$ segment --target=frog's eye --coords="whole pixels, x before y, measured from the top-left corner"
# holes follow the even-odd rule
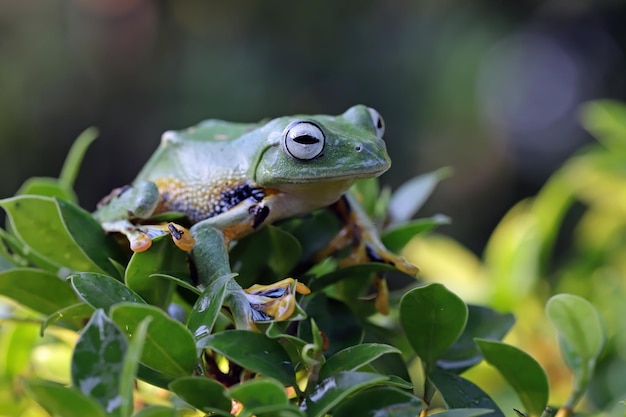
[[[372,108],[368,108],[376,134],[377,137],[382,139],[383,135],[384,135],[385,127],[384,121],[381,115],[376,110]]]
[[[300,121],[290,124],[285,130],[283,140],[283,149],[292,157],[301,160],[309,160],[313,159],[321,154],[325,145],[325,135],[321,128],[313,122],[309,121]]]

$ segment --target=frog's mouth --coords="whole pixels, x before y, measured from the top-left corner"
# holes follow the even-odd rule
[[[253,176],[256,183],[269,186],[284,184],[304,184],[361,179],[376,177],[387,171],[391,167],[391,162],[387,154],[384,142],[380,140],[361,144],[357,142],[345,143],[338,141],[330,144],[317,158],[305,161],[295,159],[287,155],[278,147],[269,147],[259,159]]]

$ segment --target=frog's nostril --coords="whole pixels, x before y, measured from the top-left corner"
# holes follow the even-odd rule
[[[361,152],[362,148],[361,145],[356,145],[354,149],[355,149],[356,152]]]

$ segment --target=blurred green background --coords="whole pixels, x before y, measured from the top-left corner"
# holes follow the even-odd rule
[[[0,0],[0,175],[0,196],[11,196],[25,179],[34,175],[57,175],[69,146],[78,134],[88,126],[98,126],[102,135],[89,151],[76,187],[82,205],[90,210],[111,188],[129,183],[156,146],[163,130],[187,127],[209,116],[243,122],[296,113],[339,113],[355,103],[365,103],[381,111],[387,122],[386,138],[394,166],[382,179],[393,187],[416,174],[452,165],[456,174],[442,184],[422,214],[447,213],[455,222],[442,230],[479,253],[495,225],[510,206],[520,198],[535,193],[549,175],[570,153],[588,140],[577,120],[578,104],[592,98],[626,96],[626,77],[623,47],[626,41],[625,10],[623,1],[472,1],[438,0],[416,1],[213,2],[198,0],[155,1],[147,0]]]

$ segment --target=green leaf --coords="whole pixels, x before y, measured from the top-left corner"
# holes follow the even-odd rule
[[[328,286],[347,279],[358,279],[365,280],[373,274],[371,273],[381,272],[398,271],[393,266],[381,263],[365,263],[361,264],[350,265],[319,277],[307,284],[312,291],[316,292]]]
[[[470,367],[478,363],[482,360],[482,355],[473,338],[480,338],[494,340],[501,340],[515,323],[515,319],[513,315],[509,313],[503,314],[486,307],[473,305],[468,305],[468,320],[463,332],[459,338],[437,362],[438,366],[445,370],[457,373],[461,373]]]
[[[3,322],[1,326],[0,337],[0,380],[12,383],[21,375],[30,375],[32,366],[32,357],[33,351],[41,341],[35,325],[25,325],[22,323],[12,322]],[[0,396],[0,405],[3,403],[1,396]]]
[[[77,389],[67,387],[51,382],[31,379],[22,381],[27,393],[32,397],[53,416],[74,417],[82,417],[86,416],[95,417],[105,417],[110,414],[106,413],[95,398],[85,395]]]
[[[16,193],[18,195],[26,195],[26,194],[50,197],[57,197],[76,203],[77,198],[72,188],[67,186],[55,178],[41,177],[33,177],[26,180]]]
[[[92,317],[83,331],[75,346],[72,358],[71,374],[73,387],[77,388],[84,394],[93,398],[99,402],[109,416],[117,416],[126,417],[121,414],[120,382],[124,364],[124,357],[128,348],[128,341],[122,331],[106,316],[102,310],[97,310]]]
[[[430,218],[419,219],[401,224],[393,228],[386,230],[381,237],[381,239],[385,247],[392,252],[398,252],[403,249],[406,244],[413,238],[418,235],[429,231],[440,225],[451,224],[451,219],[443,214],[438,214]]]
[[[187,326],[197,340],[210,334],[221,310],[229,281],[233,280],[236,274],[226,274],[215,279],[210,283],[194,304],[188,320]]]
[[[71,305],[76,304],[78,300],[72,289],[66,281],[62,280],[52,273],[37,269],[27,268],[17,268],[9,270],[0,273],[0,294],[7,297],[11,298],[21,304],[43,314],[48,315]]]
[[[545,372],[537,362],[529,355],[516,347],[499,342],[482,339],[475,339],[486,361],[497,369],[507,381],[515,390],[529,415],[534,416],[540,416],[544,410],[547,404],[549,391],[548,382]]]
[[[217,413],[220,415],[230,416],[230,412],[232,405],[230,397],[224,386],[218,382],[206,377],[190,376],[179,378],[170,383],[169,388],[185,402],[206,413]]]
[[[371,343],[367,343],[348,347],[336,353],[329,358],[321,369],[319,378],[321,379],[341,371],[353,371],[365,365],[370,363],[383,355],[393,353],[401,353],[401,351],[392,346],[381,344]]]
[[[266,378],[261,379],[254,379],[232,387],[230,393],[234,399],[242,403],[243,407],[242,415],[269,416],[276,416],[281,414],[281,412],[289,412],[289,415],[304,416],[304,414],[293,405],[289,403],[284,387],[276,381]]]
[[[606,340],[603,321],[593,305],[581,297],[569,294],[559,294],[550,298],[546,306],[546,315],[559,334],[559,339],[564,357],[567,364],[575,373],[579,386],[586,386],[594,369],[596,360],[602,351]]]
[[[257,283],[268,283],[277,279],[281,279],[290,273],[300,260],[302,256],[302,249],[298,240],[291,234],[277,227],[270,225],[238,242],[229,255],[234,265],[238,265],[237,271],[241,277],[241,284],[244,288]]]
[[[301,322],[298,328],[298,336],[304,340],[309,340],[311,333],[311,320],[315,321],[319,328],[326,336],[328,343],[328,348],[325,353],[331,355],[345,348],[359,344],[363,339],[364,331],[361,323],[348,306],[344,303],[335,299],[328,297],[323,293],[319,293],[305,299],[306,304],[305,309],[307,316],[312,319]]]
[[[439,181],[447,177],[451,174],[451,169],[447,168],[443,168],[436,171],[415,177],[401,185],[392,195],[389,202],[388,211],[392,224],[402,223],[411,219],[414,215],[422,206],[434,190]]]
[[[120,413],[122,417],[130,417],[133,410],[133,397],[135,378],[137,373],[142,352],[147,333],[148,327],[151,321],[151,317],[146,317],[139,325],[136,329],[125,355],[120,380]]]
[[[429,378],[440,392],[443,397],[446,404],[449,408],[474,408],[487,409],[491,410],[489,414],[490,417],[504,417],[504,414],[487,393],[482,390],[471,382],[453,373],[441,371],[438,370],[430,374]]]
[[[147,303],[164,308],[169,304],[175,285],[171,280],[157,277],[153,274],[161,274],[170,275],[186,281],[190,281],[190,273],[188,263],[187,253],[177,248],[166,235],[153,240],[152,245],[148,251],[134,253],[126,269],[125,280],[126,285],[144,299]]]
[[[405,391],[389,387],[374,387],[374,388],[362,391],[353,395],[341,403],[333,413],[333,417],[414,417],[420,415],[420,412],[427,407],[419,398]]]
[[[52,266],[57,269],[62,268],[72,270],[117,273],[107,258],[113,258],[117,256],[99,224],[87,213],[77,207],[60,199],[38,196],[24,195],[6,199],[0,201],[0,207],[6,210],[11,230],[28,249],[35,261],[41,263],[43,267]]]
[[[416,288],[406,293],[400,301],[400,320],[409,341],[414,350],[424,363],[427,369],[448,350],[461,334],[466,324],[468,313],[467,306],[460,298],[440,284],[433,283],[422,287]]]
[[[40,331],[41,335],[43,335],[45,331],[50,325],[57,324],[71,329],[77,331],[83,328],[86,321],[90,318],[94,310],[90,305],[80,302],[61,309],[46,317],[42,323]]]
[[[150,405],[152,406],[145,407],[133,415],[133,417],[176,417],[177,415],[175,409],[169,407],[154,405]]]
[[[77,206],[60,199],[55,198],[59,213],[67,231],[68,231],[75,243],[94,265],[109,275],[118,277],[118,271],[111,261],[111,259],[120,261],[123,257],[119,245],[114,241],[112,237],[105,234],[100,224],[89,213]],[[84,270],[77,271],[94,271],[94,268]],[[95,272],[101,272],[96,269]]]
[[[626,149],[626,105],[621,102],[610,100],[597,100],[586,104],[583,108],[582,115],[582,122],[585,128],[608,147],[616,149]]]
[[[112,319],[124,330],[131,340],[135,337],[137,329],[143,320],[150,317],[151,321],[149,326],[141,359],[142,363],[162,373],[173,376],[186,376],[191,374],[196,361],[196,349],[192,335],[182,324],[171,318],[163,311],[153,306],[140,304],[121,303],[112,307],[110,313]]]
[[[374,386],[383,384],[388,378],[377,374],[361,372],[340,372],[332,376],[325,378],[311,389],[309,394],[301,404],[300,409],[305,412],[308,417],[323,417],[330,410],[337,406],[347,397],[363,389]]]
[[[198,348],[209,348],[217,352],[248,370],[276,379],[287,386],[295,384],[295,374],[289,357],[278,341],[269,338],[263,334],[242,330],[228,330],[201,338],[197,342]]]
[[[84,155],[91,144],[98,137],[98,129],[91,127],[81,133],[74,142],[65,160],[63,167],[59,176],[59,182],[69,188],[73,187],[74,183],[79,171]]]
[[[113,305],[123,302],[128,302],[145,304],[145,301],[138,295],[119,281],[109,276],[102,274],[85,272],[72,275],[70,278],[72,286],[80,298],[95,309],[101,308],[108,312]]]

